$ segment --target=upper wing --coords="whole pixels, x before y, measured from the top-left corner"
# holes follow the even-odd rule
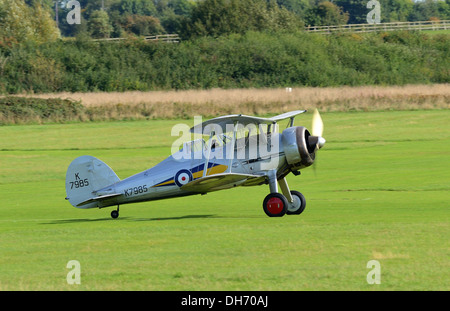
[[[266,177],[263,175],[237,174],[235,173],[223,173],[221,174],[217,174],[211,175],[196,179],[181,187],[181,189],[194,192],[203,193],[219,190],[245,185],[249,183],[256,184],[264,182]]]
[[[257,125],[262,124],[272,124],[285,119],[292,118],[299,114],[306,112],[306,110],[298,110],[294,111],[285,113],[269,118],[265,118],[243,115],[230,115],[214,118],[206,121],[191,128],[190,131],[197,134],[203,134],[205,126],[212,124],[216,125],[222,128],[222,132],[224,133],[228,132],[226,126],[230,124],[234,125],[235,121],[245,127],[249,124],[253,124]]]
[[[271,120],[277,122],[285,119],[292,118],[298,115],[306,112],[306,110],[296,110],[298,111],[293,111],[285,113],[275,116],[271,118],[268,118]]]

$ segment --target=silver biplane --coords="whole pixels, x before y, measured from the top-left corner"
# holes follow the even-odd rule
[[[263,210],[270,217],[277,217],[302,213],[306,205],[305,197],[299,192],[290,190],[285,177],[290,173],[298,176],[300,170],[313,164],[318,150],[324,146],[326,140],[322,137],[323,123],[318,111],[314,111],[311,134],[304,126],[294,126],[294,118],[307,110],[298,110],[267,118],[239,115],[229,115],[208,120],[191,128],[190,134],[201,138],[182,143],[182,147],[166,159],[155,166],[121,181],[108,165],[94,157],[85,155],[77,158],[69,165],[66,175],[66,199],[75,207],[84,209],[117,206],[111,213],[112,218],[119,217],[119,206],[124,204],[200,194],[242,186],[269,185],[270,192],[263,201]],[[288,119],[288,127],[280,133],[278,123]],[[206,135],[210,137],[206,140],[202,138]]]

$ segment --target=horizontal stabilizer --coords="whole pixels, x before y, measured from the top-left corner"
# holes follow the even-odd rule
[[[109,194],[96,197],[94,197],[79,203],[76,206],[78,207],[89,204],[90,203],[103,201],[109,199],[122,195],[122,193],[116,193],[114,194]]]
[[[182,190],[190,191],[200,193],[204,193],[212,191],[220,190],[244,185],[249,182],[253,183],[257,181],[258,179],[262,181],[265,179],[265,176],[245,174],[227,173],[220,174],[216,174],[196,179],[181,187]]]

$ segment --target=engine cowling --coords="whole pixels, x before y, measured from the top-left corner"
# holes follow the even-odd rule
[[[285,129],[282,133],[282,142],[286,160],[292,169],[301,169],[310,166],[314,163],[316,150],[322,147],[325,141],[322,137],[316,136],[312,136],[306,128],[301,126],[293,127]]]

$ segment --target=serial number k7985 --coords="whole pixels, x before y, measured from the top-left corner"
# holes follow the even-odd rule
[[[68,182],[70,183],[70,189],[76,189],[85,187],[89,186],[89,182],[87,178],[83,179],[78,175],[81,173],[75,173],[74,176],[75,179],[76,180]]]
[[[143,186],[139,186],[130,188],[124,190],[124,193],[125,197],[132,196],[132,195],[136,195],[144,193],[148,191],[147,185],[141,185]]]

